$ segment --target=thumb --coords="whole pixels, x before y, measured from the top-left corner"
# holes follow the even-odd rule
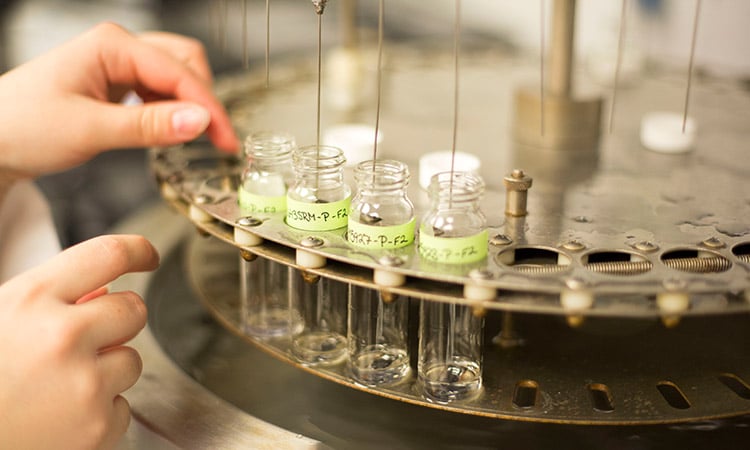
[[[112,148],[158,146],[174,145],[195,139],[205,131],[211,120],[209,110],[195,103],[172,101],[162,101],[130,106],[116,105],[107,105],[112,110],[101,116],[104,120],[98,128],[100,135],[102,148]]]

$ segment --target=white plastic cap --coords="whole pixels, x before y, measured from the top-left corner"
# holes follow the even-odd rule
[[[437,173],[450,171],[451,167],[451,151],[439,151],[425,154],[419,159],[419,181],[420,185],[424,190],[429,187],[431,177]],[[468,153],[460,152],[456,152],[455,156],[454,169],[457,172],[463,172],[478,173],[480,166],[480,161],[478,157]]]
[[[694,142],[696,131],[696,123],[692,118],[688,117],[685,123],[685,128],[684,133],[682,128],[683,124],[683,118],[681,114],[670,112],[653,112],[644,115],[641,122],[640,135],[642,145],[650,150],[661,153],[670,153],[674,154],[687,152],[692,149]]]
[[[339,148],[344,152],[347,166],[354,166],[363,161],[371,160],[373,155],[375,132],[375,127],[362,124],[342,124],[329,127],[324,132],[322,138],[322,144]],[[380,130],[378,133],[378,145],[383,141],[383,134]]]

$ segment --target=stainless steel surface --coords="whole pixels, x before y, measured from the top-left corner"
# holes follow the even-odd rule
[[[559,317],[540,315],[514,315],[514,334],[523,338],[524,344],[515,348],[486,346],[484,350],[483,394],[477,400],[448,405],[433,404],[422,397],[414,379],[389,387],[368,388],[352,381],[345,364],[322,368],[300,364],[291,356],[289,339],[257,340],[245,335],[239,308],[239,275],[235,248],[216,239],[192,238],[185,254],[189,279],[202,303],[224,327],[273,356],[296,368],[352,388],[426,407],[496,418],[561,423],[596,424],[639,424],[695,421],[750,413],[750,386],[736,393],[719,381],[721,374],[732,374],[742,380],[750,380],[750,361],[746,356],[750,348],[750,318],[747,314],[686,319],[675,329],[664,329],[657,320],[615,319],[591,319],[572,330]],[[675,383],[689,399],[690,408],[681,409],[671,406],[656,387],[663,382]],[[593,404],[586,386],[596,382],[611,393],[610,408],[605,411]],[[509,324],[498,312],[488,312],[485,318],[486,343]],[[539,386],[530,403],[519,406],[514,390],[519,383]],[[410,330],[411,353],[416,354],[417,330]]]
[[[638,118],[644,113],[680,98],[682,91],[671,75],[656,72],[642,79],[619,100],[618,112],[622,115],[614,132],[604,138],[597,156],[521,147],[514,144],[508,129],[489,124],[508,123],[506,109],[513,92],[513,80],[528,73],[521,61],[478,49],[465,55],[462,64],[462,142],[459,146],[480,156],[489,192],[481,204],[489,219],[489,236],[506,235],[513,243],[493,246],[484,268],[493,276],[479,284],[499,290],[495,300],[472,304],[478,308],[568,314],[558,298],[571,280],[580,280],[595,300],[581,315],[657,317],[663,314],[652,298],[668,291],[664,283],[678,279],[690,303],[681,315],[747,312],[750,306],[743,294],[750,286],[748,255],[750,251],[750,186],[745,181],[750,165],[746,157],[746,124],[750,117],[750,95],[746,89],[723,80],[704,80],[695,86],[695,113],[702,126],[693,152],[686,155],[663,155],[647,152],[638,142]],[[371,274],[383,256],[397,253],[364,251],[348,245],[343,230],[317,233],[301,232],[285,226],[282,215],[264,215],[262,225],[250,228],[236,225],[237,218],[245,216],[236,203],[236,161],[216,157],[208,145],[197,143],[181,148],[162,149],[154,152],[154,167],[158,177],[183,195],[175,204],[180,208],[205,194],[215,201],[194,205],[217,220],[196,225],[230,243],[234,226],[266,239],[262,245],[243,249],[290,265],[300,242],[313,234],[325,244],[310,251],[326,257],[329,265],[309,272],[375,288]],[[384,75],[386,89],[382,128],[387,137],[380,147],[383,157],[397,157],[413,166],[420,154],[450,143],[450,95],[438,96],[450,78],[450,64],[438,54],[393,48]],[[262,78],[251,74],[225,79],[217,86],[242,134],[252,129],[291,129],[302,143],[316,136],[310,113],[315,108],[313,66],[301,64],[281,68],[278,86],[261,92]],[[385,290],[406,296],[465,303],[462,288],[474,267],[445,267],[421,261],[415,246],[397,254],[405,264],[390,269],[407,276],[406,285]],[[504,216],[502,174],[519,167],[534,178],[534,188],[528,192],[528,216],[517,218]],[[327,106],[325,127],[337,123],[367,121],[373,117],[369,109],[346,112]],[[414,184],[409,192],[418,212],[426,211],[426,193]],[[709,238],[719,238],[726,246],[716,249],[702,244]],[[584,244],[584,251],[571,250],[562,244],[574,240]]]

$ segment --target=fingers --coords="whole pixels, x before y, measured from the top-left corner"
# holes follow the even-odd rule
[[[229,151],[235,151],[239,145],[226,112],[211,91],[204,75],[196,75],[201,72],[211,73],[194,62],[190,68],[161,49],[137,39],[116,25],[102,24],[94,30],[104,38],[97,40],[100,63],[110,84],[119,85],[142,86],[161,95],[195,103],[206,109],[211,117],[207,130],[207,134],[218,148]],[[125,135],[110,136],[112,147],[122,147],[121,142]],[[159,145],[146,140],[154,136],[144,132],[140,146]],[[107,116],[100,119],[106,124]]]
[[[110,235],[94,238],[67,249],[45,263],[18,276],[10,281],[23,289],[31,289],[25,286],[33,287],[36,295],[41,290],[68,303],[72,304],[85,295],[126,273],[152,270],[158,267],[159,259],[157,251],[146,239],[140,236],[124,235]]]
[[[191,69],[197,76],[209,84],[212,84],[212,73],[203,45],[197,40],[183,36],[165,32],[149,32],[143,33],[138,36],[140,40],[156,47],[171,55]]]
[[[97,366],[103,383],[102,388],[106,393],[111,394],[112,398],[132,387],[137,381],[142,371],[143,365],[142,360],[136,350],[130,347],[124,346],[120,346],[108,350],[99,354],[97,361]]]
[[[94,137],[99,141],[103,139],[111,140],[110,145],[137,147],[148,146],[164,146],[173,145],[195,139],[201,135],[208,127],[211,119],[210,112],[199,104],[193,103],[169,101],[142,104],[138,106],[123,107],[107,103],[94,103],[89,107],[100,111],[94,116],[107,123],[107,128],[103,128],[104,124],[93,129],[102,131],[102,137]],[[103,136],[103,130],[115,131],[107,136]]]
[[[119,395],[114,398],[110,415],[110,419],[108,423],[108,432],[104,439],[97,448],[115,448],[121,438],[127,430],[131,420],[130,407],[126,399]]]
[[[133,338],[146,325],[147,313],[145,304],[138,295],[132,292],[119,292],[105,295],[83,304],[75,304],[74,313],[69,320],[77,320],[81,328],[86,330],[83,338],[88,346],[95,351],[122,344]]]

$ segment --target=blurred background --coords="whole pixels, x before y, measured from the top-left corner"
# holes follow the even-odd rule
[[[105,20],[116,22],[134,32],[157,29],[181,33],[198,38],[204,43],[217,76],[243,70],[245,54],[249,61],[249,70],[262,70],[265,45],[265,0],[224,0],[0,0],[0,63],[3,71],[22,63]],[[107,231],[119,220],[141,205],[159,196],[147,168],[145,148],[103,154],[86,164],[67,172],[44,177],[37,182],[51,202],[61,243],[66,246]],[[655,64],[678,71],[687,68],[695,0],[630,0],[628,4],[626,40],[623,69],[635,71],[644,70]],[[750,2],[742,0],[711,0],[703,2],[696,54],[696,74],[711,77],[726,77],[750,85],[750,26]],[[493,40],[509,49],[534,55],[539,53],[540,1],[490,0],[462,0],[463,21],[466,37]],[[577,70],[611,72],[619,33],[621,0],[580,0],[578,4],[576,47]],[[389,39],[450,40],[454,0],[386,0],[386,29]],[[315,19],[310,0],[271,0],[271,38],[272,60],[302,56],[310,57],[315,41]],[[357,0],[360,22],[374,30],[377,23],[377,0]],[[336,10],[343,1],[331,0],[326,12],[327,28],[325,39],[329,45],[337,42]],[[247,48],[243,42],[243,10],[247,7]],[[541,0],[549,18],[551,0]]]

